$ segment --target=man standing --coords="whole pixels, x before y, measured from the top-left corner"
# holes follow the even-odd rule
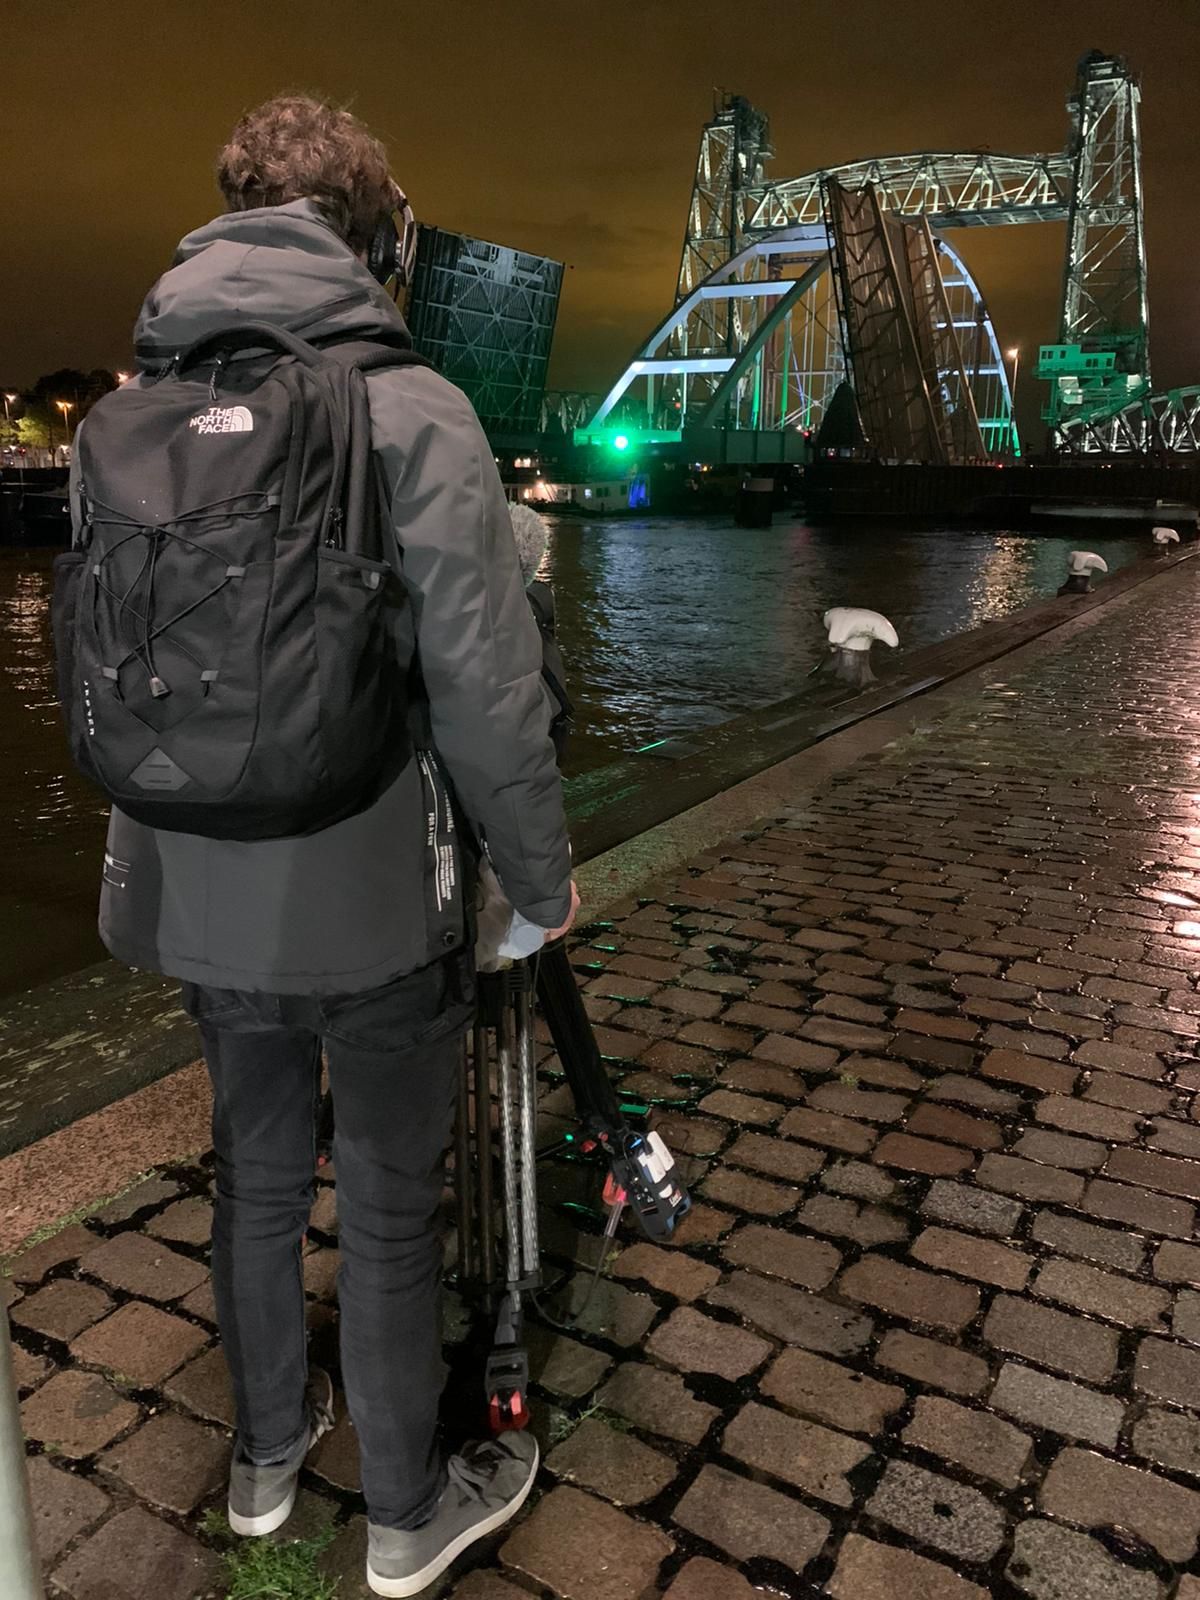
[[[460,862],[446,870],[445,841],[428,839],[428,821],[451,817],[442,768],[516,910],[554,935],[567,931],[577,906],[541,669],[541,644],[524,592],[504,495],[485,438],[464,395],[427,367],[408,365],[367,374],[372,432],[396,536],[390,556],[408,597],[396,649],[420,662],[435,756],[412,758],[373,805],[313,835],[242,842],[154,829],[112,812],[99,926],[116,958],[181,978],[213,1082],[216,1177],[212,1272],[220,1330],[236,1396],[238,1435],[230,1476],[229,1517],[236,1532],[262,1536],[287,1520],[305,1453],[332,1421],[329,1378],[307,1371],[301,1244],[313,1193],[315,1096],[324,1046],[336,1110],[342,1374],[359,1445],[369,1521],[368,1583],[381,1596],[416,1595],[471,1543],[506,1522],[527,1497],[538,1465],[535,1443],[511,1434],[442,1461],[434,1435],[443,1374],[439,1301],[442,1260],[437,1218],[463,1035],[473,1011],[473,972]],[[218,178],[229,212],[184,238],[173,266],[150,291],[135,334],[144,385],[198,339],[244,318],[288,328],[316,344],[347,339],[404,342],[402,319],[366,266],[373,238],[399,201],[382,148],[353,115],[306,98],[285,96],[245,116],[220,156]]]

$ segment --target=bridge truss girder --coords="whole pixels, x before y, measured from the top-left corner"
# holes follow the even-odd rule
[[[1137,453],[1152,455],[1161,453],[1194,455],[1200,453],[1200,386],[1191,386],[1143,396],[1119,410],[1097,418],[1074,421],[1062,430],[1071,445],[1081,450],[1112,455]]]
[[[576,436],[583,439],[617,426],[677,432],[686,428],[768,431],[817,429],[846,371],[826,229],[823,223],[784,230],[748,242],[661,320]],[[976,396],[985,445],[993,454],[1007,449],[1012,438],[1011,396],[995,332],[978,289],[960,257],[942,240],[935,241],[941,285],[939,301],[949,312],[949,333],[963,350],[962,361]],[[734,352],[711,343],[712,306],[734,309],[739,336]],[[959,395],[955,371],[943,363],[938,370],[938,385]],[[939,361],[954,349],[942,330]]]
[[[822,185],[831,178],[852,191],[874,185],[884,210],[902,217],[928,216],[932,228],[1009,225],[1031,221],[1062,221],[1068,214],[1072,168],[1069,155],[1024,156],[970,152],[917,152],[848,163],[783,182],[766,183],[744,195],[745,232],[754,234],[823,220]]]

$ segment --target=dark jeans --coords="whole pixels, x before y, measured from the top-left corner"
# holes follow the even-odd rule
[[[471,958],[461,953],[374,990],[338,997],[272,996],[184,985],[184,1005],[199,1023],[213,1088],[216,1195],[213,1228],[213,1282],[220,1330],[235,1394],[240,1446],[253,1461],[280,1460],[305,1431],[306,1331],[301,1250],[314,1192],[316,1114],[323,1042],[337,1119],[334,1149],[341,1260],[338,1279],[342,1376],[360,1451],[363,1487],[371,1521],[384,1526],[411,1527],[428,1517],[442,1488],[443,1470],[436,1443],[437,1410],[445,1375],[441,1350],[441,1237],[438,1217],[464,1032],[473,1011]]]

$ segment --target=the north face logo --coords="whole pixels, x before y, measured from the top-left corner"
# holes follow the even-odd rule
[[[201,434],[252,432],[254,425],[253,418],[249,409],[243,405],[224,408],[213,407],[191,418],[188,426]]]

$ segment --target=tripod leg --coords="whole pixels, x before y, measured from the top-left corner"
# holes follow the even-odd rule
[[[521,1277],[519,1197],[519,1155],[515,1109],[515,1086],[512,1012],[507,1005],[501,1009],[498,1030],[498,1075],[499,1117],[504,1221],[505,1277],[510,1286]]]
[[[522,1232],[522,1275],[527,1280],[536,1279],[539,1268],[536,1168],[536,1124],[537,1110],[532,1007],[532,977],[527,964],[523,963],[517,975],[521,981],[513,993],[515,1048],[520,1100],[520,1201]]]
[[[478,1252],[481,1280],[485,1289],[490,1291],[495,1281],[495,1236],[493,1168],[492,1109],[489,1036],[484,1020],[477,1020],[473,1031],[473,1051],[475,1147],[477,1165],[478,1229]]]
[[[464,1038],[459,1069],[455,1130],[454,1134],[455,1172],[454,1178],[458,1248],[458,1269],[460,1281],[474,1281],[478,1270],[476,1259],[478,1238],[472,1201],[473,1179],[471,1155],[471,1126],[472,1104],[470,1075]]]
[[[620,1122],[620,1112],[617,1098],[571,969],[565,941],[560,940],[544,947],[538,962],[537,989],[543,1013],[575,1102],[580,1120],[585,1124],[594,1117],[611,1126]]]
[[[505,1271],[504,1291],[500,1301],[493,1349],[487,1364],[485,1382],[491,1428],[497,1433],[527,1426],[528,1358],[522,1344],[521,1266],[522,1260],[521,1165],[519,1085],[516,1072],[513,1010],[506,995],[498,1017],[498,1066],[499,1124],[503,1191]]]

